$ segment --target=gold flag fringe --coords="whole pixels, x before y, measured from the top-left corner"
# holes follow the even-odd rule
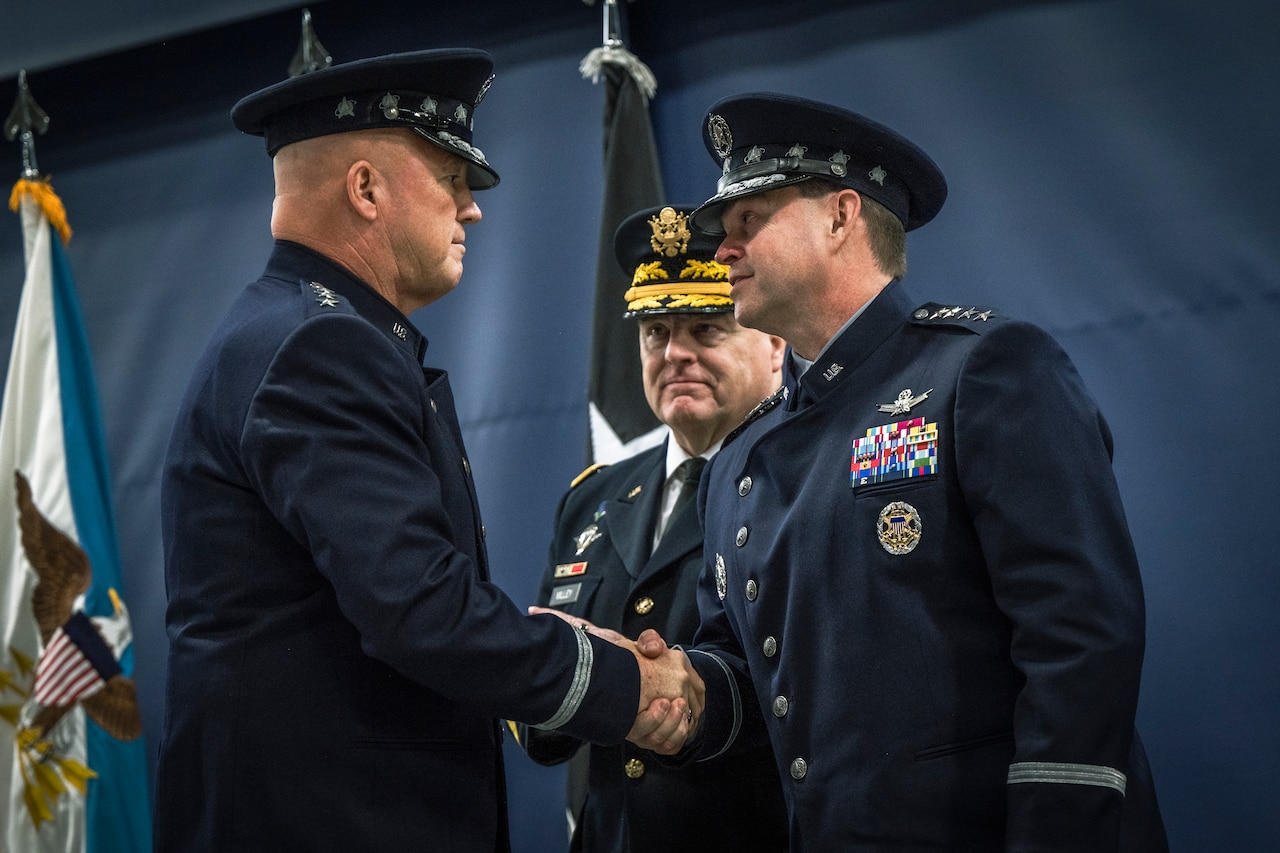
[[[72,231],[67,220],[65,209],[61,200],[57,195],[47,177],[40,180],[19,179],[14,186],[9,201],[9,206],[12,211],[18,211],[22,198],[29,197],[39,206],[47,219],[60,236],[64,245],[68,243],[71,237]]]

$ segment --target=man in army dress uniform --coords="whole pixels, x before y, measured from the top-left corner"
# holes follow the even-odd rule
[[[692,499],[704,461],[714,455],[726,434],[757,404],[781,385],[782,339],[739,326],[733,317],[727,268],[713,260],[718,240],[691,232],[686,219],[693,207],[664,206],[636,212],[621,224],[613,240],[617,260],[632,282],[626,294],[626,316],[638,319],[644,392],[652,410],[670,429],[666,442],[608,467],[594,466],[578,477],[561,501],[538,602],[633,637],[652,627],[670,642],[691,642],[698,623],[695,589],[702,564],[702,536]],[[585,771],[586,804],[571,803],[572,849],[592,853],[701,853],[719,850],[786,851],[786,817],[774,757],[766,744],[738,755],[675,770],[633,745],[592,746],[553,732],[529,730],[522,740],[529,755],[542,764],[555,764],[575,756],[571,780]]]
[[[427,343],[406,316],[449,292],[461,277],[466,226],[481,219],[472,192],[493,186],[499,178],[472,140],[473,114],[491,80],[492,59],[480,50],[437,50],[381,57],[315,71],[249,95],[231,111],[237,128],[264,137],[275,170],[274,247],[265,272],[232,306],[195,370],[172,434],[162,494],[170,650],[155,809],[157,851],[415,851],[487,853],[509,849],[499,719],[511,717],[608,744],[641,734],[680,740],[700,708],[700,682],[678,650],[649,665],[630,647],[612,644],[546,616],[528,617],[491,584],[476,496],[446,373],[421,366]]]
[[[695,226],[724,236],[716,258],[729,266],[736,316],[741,324],[782,336],[790,345],[784,389],[726,441],[703,478],[707,562],[699,590],[702,625],[691,658],[707,684],[707,710],[682,759],[719,754],[770,741],[784,778],[793,851],[1165,851],[1167,847],[1147,761],[1134,724],[1144,643],[1144,607],[1138,566],[1111,466],[1111,433],[1064,351],[1044,331],[984,307],[916,302],[904,289],[905,232],[932,220],[947,195],[944,179],[930,157],[894,131],[846,110],[785,95],[732,96],[711,107],[704,140],[722,174],[717,193],[694,213]]]

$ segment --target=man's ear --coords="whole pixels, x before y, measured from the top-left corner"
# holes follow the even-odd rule
[[[370,221],[376,219],[378,214],[378,198],[380,175],[374,167],[366,160],[358,160],[349,167],[346,177],[346,188],[348,202],[360,217]]]
[[[784,339],[774,335],[770,335],[771,357],[770,355],[772,373],[780,374],[782,367],[785,354],[786,343]]]
[[[833,207],[831,225],[833,235],[850,234],[858,221],[861,213],[862,201],[860,194],[852,189],[843,189],[832,196]]]

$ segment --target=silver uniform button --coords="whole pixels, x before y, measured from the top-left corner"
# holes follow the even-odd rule
[[[430,400],[430,405],[433,412],[434,413],[438,412],[437,402],[433,399]]]
[[[783,717],[788,713],[789,703],[785,696],[779,695],[774,699],[772,709],[775,716],[779,718]]]
[[[740,481],[738,485],[738,491],[741,496],[745,496],[751,491],[752,485],[752,478],[749,476],[744,476]]]
[[[465,458],[463,458],[462,463],[462,469],[466,474],[470,475],[470,468],[469,461]]]
[[[776,639],[772,636],[767,636],[763,642],[763,652],[766,657],[772,657],[776,654],[777,648],[777,644]]]
[[[794,780],[798,780],[803,779],[807,773],[807,762],[802,758],[795,758],[790,765],[790,774]]]
[[[749,534],[747,526],[743,526],[738,530],[736,537],[736,545],[740,547],[744,546],[748,539]]]
[[[753,579],[749,579],[746,584],[745,591],[746,598],[750,601],[756,600],[758,593],[758,583]]]

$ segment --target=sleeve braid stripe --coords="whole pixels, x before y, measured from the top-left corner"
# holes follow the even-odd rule
[[[578,646],[578,658],[572,682],[558,711],[549,719],[536,727],[542,729],[557,729],[570,721],[578,711],[589,687],[593,666],[594,652],[585,630],[574,630]]]
[[[742,709],[741,698],[737,684],[728,666],[719,656],[692,648],[687,654],[702,654],[714,661],[723,671],[731,694],[733,713],[733,724],[730,732],[723,745],[718,752],[699,761],[705,761],[713,759],[725,753],[735,742],[742,724]]]
[[[1124,795],[1126,788],[1126,778],[1124,774],[1110,767],[1095,765],[1051,762],[1018,762],[1010,765],[1007,784],[1028,783],[1076,784],[1111,788]]]

